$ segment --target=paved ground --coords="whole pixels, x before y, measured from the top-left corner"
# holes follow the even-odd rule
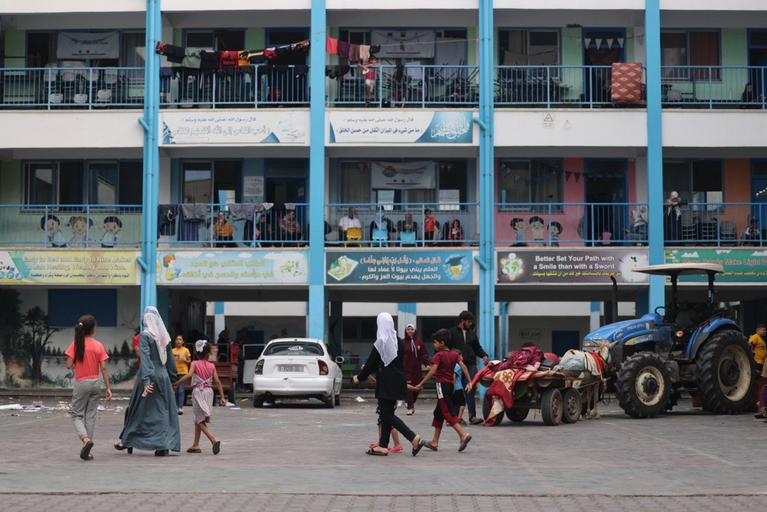
[[[120,453],[112,448],[122,427],[124,400],[115,400],[98,416],[93,462],[79,460],[79,444],[67,413],[44,408],[34,412],[0,411],[0,507],[3,511],[28,510],[65,511],[90,505],[94,510],[220,510],[411,510],[421,512],[432,510],[680,510],[763,509],[766,497],[762,480],[767,425],[749,415],[714,416],[696,411],[684,400],[676,412],[654,420],[634,420],[624,415],[615,403],[600,407],[602,419],[548,428],[537,415],[518,425],[506,421],[497,427],[468,426],[473,438],[466,451],[458,454],[458,436],[446,429],[438,452],[423,451],[415,458],[407,451],[384,458],[364,455],[364,451],[375,438],[375,402],[368,392],[363,403],[354,400],[358,393],[350,390],[333,411],[306,402],[253,410],[249,400],[237,402],[238,408],[216,408],[211,429],[223,441],[221,454],[213,456],[208,445],[200,456],[182,453],[161,459],[148,452]],[[429,439],[433,399],[419,400],[415,416],[403,416],[412,429]],[[190,445],[194,428],[190,409],[181,419],[183,450]],[[1,397],[0,404],[33,402],[34,398]],[[41,399],[45,407],[54,407],[62,397]]]

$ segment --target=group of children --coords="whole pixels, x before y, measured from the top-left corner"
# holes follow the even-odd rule
[[[94,448],[93,436],[100,393],[100,372],[106,387],[106,401],[111,400],[112,394],[106,361],[109,357],[101,343],[93,337],[97,326],[95,318],[91,315],[83,315],[75,327],[75,339],[65,352],[67,369],[74,369],[75,379],[71,413],[73,425],[81,441],[80,458],[86,461],[94,460],[90,450]],[[187,373],[173,384],[174,390],[182,387],[191,380],[195,430],[193,445],[187,449],[187,453],[202,453],[199,443],[202,433],[211,441],[213,454],[219,454],[221,442],[212,434],[208,426],[214,400],[213,385],[217,388],[222,404],[227,402],[214,364],[208,361],[212,346],[205,340],[198,340],[195,344],[196,360],[192,361]],[[183,347],[183,338],[178,337],[176,341],[180,340]],[[182,404],[178,403],[180,414]]]
[[[84,216],[71,216],[68,223],[72,230],[72,236],[68,242],[70,247],[85,247],[87,243],[95,242],[91,237],[93,226],[93,220]],[[45,232],[46,241],[55,247],[67,247],[67,242],[62,231],[61,222],[56,215],[49,214],[40,218],[40,229]],[[100,227],[102,232],[101,247],[106,248],[112,248],[120,242],[121,237],[122,221],[116,216],[106,216]]]

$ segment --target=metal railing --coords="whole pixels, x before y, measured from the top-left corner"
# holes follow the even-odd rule
[[[479,68],[475,66],[463,66],[405,65],[398,74],[396,65],[377,65],[373,67],[376,79],[368,84],[359,66],[353,66],[329,66],[328,94],[327,103],[331,106],[371,106],[378,107],[395,106],[415,107],[474,106],[478,105],[479,91],[477,81]]]
[[[611,93],[611,80],[612,70],[611,66],[495,66],[495,105],[500,106],[544,106],[548,108],[555,106],[585,106],[592,107],[612,104]]]
[[[114,248],[131,249],[141,246],[141,231],[142,209],[141,205],[0,205],[0,243],[4,246],[15,246],[55,248]]]
[[[640,203],[500,203],[496,206],[495,229],[495,240],[497,244],[509,244],[515,246],[568,246],[572,247],[585,246],[639,245],[647,245],[647,224],[637,218],[647,220],[647,205]]]
[[[692,203],[676,207],[664,204],[664,237],[667,245],[698,246],[763,246],[766,233],[763,227],[767,221],[767,203]]]
[[[456,247],[477,245],[479,241],[478,218],[478,203],[431,203],[417,204],[395,203],[378,204],[374,203],[358,204],[326,204],[325,209],[325,218],[331,230],[326,236],[326,244],[333,245],[382,247]],[[360,231],[360,239],[353,239],[348,234],[348,227],[358,227]],[[380,224],[376,222],[379,213],[383,213],[385,224]],[[350,209],[353,209],[354,220],[349,221]]]
[[[767,67],[741,66],[661,66],[663,105],[667,107],[698,108],[710,109],[717,108],[767,109],[767,82]],[[750,83],[751,89],[746,88]]]

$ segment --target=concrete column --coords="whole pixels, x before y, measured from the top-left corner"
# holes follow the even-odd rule
[[[213,343],[217,342],[219,333],[226,327],[225,322],[225,302],[214,302],[214,332],[210,336]]]
[[[416,320],[417,320],[416,311],[416,303],[399,303],[397,315],[398,321],[398,335],[403,339],[405,328],[408,324],[412,324],[417,327]],[[425,336],[421,333],[421,339]]]

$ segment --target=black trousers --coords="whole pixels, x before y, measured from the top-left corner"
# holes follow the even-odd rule
[[[391,429],[394,428],[402,434],[407,439],[412,442],[416,435],[413,431],[409,429],[405,423],[395,414],[396,400],[392,400],[380,398],[378,400],[378,409],[381,428],[379,443],[380,448],[388,448],[391,434]]]

